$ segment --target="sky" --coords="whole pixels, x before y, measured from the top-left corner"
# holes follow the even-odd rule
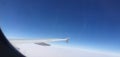
[[[116,52],[120,52],[120,25],[120,7],[119,0],[0,0],[0,25],[7,38],[26,38],[24,39],[35,38],[45,39],[52,38],[59,38],[70,37],[70,45],[80,47],[88,47],[92,49],[104,50]]]

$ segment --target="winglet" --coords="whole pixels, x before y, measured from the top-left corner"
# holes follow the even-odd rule
[[[69,41],[69,37],[66,38],[66,43],[70,42]]]

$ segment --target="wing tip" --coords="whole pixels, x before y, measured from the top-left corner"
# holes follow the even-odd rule
[[[69,43],[70,37],[66,37],[66,43]]]

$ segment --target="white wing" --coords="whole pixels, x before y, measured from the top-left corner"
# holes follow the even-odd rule
[[[48,39],[44,40],[38,39],[14,39],[8,40],[13,44],[19,44],[30,43],[34,43],[40,45],[46,46],[50,46],[51,45],[47,43],[52,42],[64,41],[68,42],[70,40],[67,38],[63,38],[65,39]]]

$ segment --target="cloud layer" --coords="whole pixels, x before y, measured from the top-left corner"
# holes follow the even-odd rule
[[[73,48],[61,46],[41,46],[33,44],[24,44],[17,46],[20,48],[20,52],[21,52],[28,57],[120,57],[120,55],[109,53],[108,53],[102,52],[104,53],[100,52],[97,52],[87,51],[83,49]]]

